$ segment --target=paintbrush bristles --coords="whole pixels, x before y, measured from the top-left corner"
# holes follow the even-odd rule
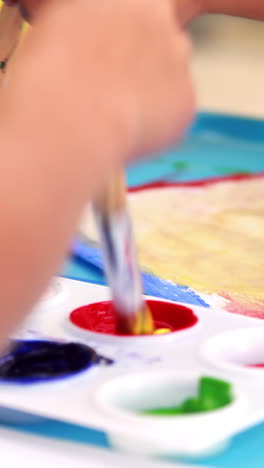
[[[137,335],[144,335],[153,334],[155,328],[151,312],[149,308],[145,303],[144,305],[144,310],[140,311],[138,311],[136,315],[137,317],[137,321],[135,330],[134,334]]]
[[[102,191],[98,195],[94,203],[95,207],[103,214],[110,214],[124,209],[126,205],[126,188],[125,177],[123,171],[120,171],[109,180]]]
[[[154,333],[155,328],[151,312],[147,304],[143,303],[142,308],[135,311],[133,315],[124,314],[122,310],[119,311],[115,306],[114,309],[116,316],[116,333],[122,335],[149,335]]]

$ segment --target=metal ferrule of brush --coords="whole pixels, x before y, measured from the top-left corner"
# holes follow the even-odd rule
[[[101,239],[101,243],[105,266],[105,271],[109,285],[112,291],[112,296],[113,304],[116,310],[117,326],[117,331],[121,333],[135,333],[140,329],[140,325],[139,321],[143,319],[142,315],[145,305],[143,300],[141,275],[138,268],[130,218],[127,211],[122,209],[106,213],[95,210],[95,217]]]

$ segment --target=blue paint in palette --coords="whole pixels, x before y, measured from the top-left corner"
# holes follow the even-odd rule
[[[18,340],[11,343],[10,351],[0,358],[0,380],[16,383],[29,384],[72,376],[86,370],[99,364],[112,364],[113,361],[98,355],[94,349],[86,345],[75,343],[61,343],[41,340],[37,341],[30,341]]]
[[[176,284],[170,281],[159,278],[149,273],[144,272],[142,276],[144,293],[158,298],[165,299],[197,306],[209,307],[209,305],[191,289],[186,286]],[[99,248],[90,246],[83,241],[76,239],[72,245],[72,252],[76,257],[80,258],[88,264],[99,269],[99,270],[103,271],[103,262],[101,252]]]

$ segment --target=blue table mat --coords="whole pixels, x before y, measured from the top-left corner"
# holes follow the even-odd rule
[[[128,186],[132,187],[162,180],[173,182],[184,182],[228,176],[236,174],[254,174],[264,172],[264,121],[216,114],[201,114],[180,146],[155,157],[131,166],[127,171]]]
[[[180,459],[173,456],[162,460],[170,461],[173,467],[173,462],[185,462],[189,464],[199,464],[199,466],[223,468],[263,468],[264,464],[264,424],[260,424],[249,430],[235,436],[232,441],[230,446],[223,452],[218,455],[202,459],[192,460]],[[17,431],[21,431],[30,434],[83,444],[89,444],[99,447],[111,449],[106,436],[103,432],[67,423],[60,422],[52,420],[46,420],[45,422],[36,424],[20,425],[11,424],[3,426]],[[86,464],[89,466],[89,459]]]
[[[130,167],[127,172],[128,183],[130,187],[162,180],[182,182],[199,180],[209,178],[228,176],[235,174],[251,174],[264,173],[264,121],[216,114],[201,114],[180,147]],[[229,448],[220,454],[209,458],[196,460],[199,465],[211,467],[234,468],[264,468],[264,424],[261,424],[234,437]],[[73,425],[51,420],[40,424],[28,425],[9,425],[8,427],[17,430],[39,435],[82,443],[94,444],[98,446],[110,448],[106,436],[101,432]],[[62,268],[60,273],[68,277],[97,283],[104,284],[103,272],[80,257],[70,257]],[[171,458],[172,466],[175,459]]]

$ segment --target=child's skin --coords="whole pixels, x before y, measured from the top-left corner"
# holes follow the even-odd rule
[[[33,26],[11,63],[11,73],[0,93],[0,134],[1,150],[0,169],[1,173],[0,198],[1,232],[0,255],[1,260],[0,281],[1,286],[0,305],[0,342],[4,342],[10,332],[26,314],[62,261],[85,203],[91,199],[110,174],[133,158],[162,149],[179,140],[192,118],[196,106],[190,72],[190,48],[189,41],[182,29],[183,25],[198,14],[210,11],[264,18],[264,3],[257,0],[121,0],[103,0],[92,2],[85,0],[23,0],[23,4],[33,21]]]

